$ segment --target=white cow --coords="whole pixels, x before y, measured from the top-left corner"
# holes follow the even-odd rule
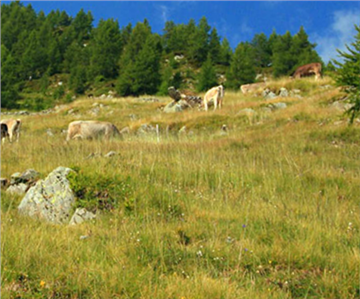
[[[205,111],[207,111],[209,102],[213,101],[214,105],[214,110],[216,110],[218,106],[220,110],[221,109],[223,102],[224,93],[224,89],[222,85],[220,85],[215,87],[214,87],[207,91],[204,97],[203,103]]]
[[[15,135],[16,135],[16,139],[17,143],[19,141],[21,125],[21,120],[19,119],[8,119],[6,120],[1,120],[0,124],[5,124],[7,127],[9,141],[12,142]]]
[[[74,121],[69,124],[68,127],[66,142],[72,139],[97,139],[103,137],[107,139],[116,137],[120,137],[121,135],[119,131],[116,126],[109,122],[95,121]]]

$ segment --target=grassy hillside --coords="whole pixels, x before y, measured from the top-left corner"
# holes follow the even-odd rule
[[[284,86],[290,89],[300,89],[302,98],[290,97],[265,100],[261,97],[225,92],[224,109],[215,111],[187,111],[176,114],[166,114],[160,110],[171,98],[164,97],[158,102],[148,102],[133,98],[107,99],[79,99],[51,114],[24,116],[20,143],[2,145],[1,176],[9,178],[12,173],[32,168],[40,172],[43,178],[58,165],[76,168],[81,178],[78,182],[87,190],[109,191],[113,200],[112,210],[100,209],[98,220],[74,227],[48,224],[18,216],[16,209],[22,198],[1,191],[1,234],[2,298],[237,298],[359,298],[360,233],[359,199],[360,189],[360,130],[359,121],[349,128],[346,116],[331,103],[342,97],[340,91],[331,85],[331,80],[327,78],[315,83],[312,79],[272,82],[270,87],[275,91]],[[131,132],[119,141],[86,141],[65,143],[63,132],[69,122],[78,119],[110,120],[120,129],[128,126]],[[159,125],[160,136],[136,134],[142,124]],[[286,103],[286,109],[271,110],[263,108],[278,102]],[[113,190],[106,184],[109,180],[122,186],[121,190]],[[110,158],[103,157],[111,150],[118,154]],[[224,123],[228,129],[226,133],[220,130]],[[93,204],[99,200],[94,191]],[[50,136],[46,133],[49,128],[55,136]],[[91,153],[102,154],[88,159]],[[185,126],[184,134],[177,132]]]

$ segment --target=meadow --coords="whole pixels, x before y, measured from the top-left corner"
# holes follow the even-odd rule
[[[316,82],[312,78],[291,81],[283,80],[272,82],[273,90],[282,87],[301,89],[302,98],[289,97],[270,100],[225,90],[224,109],[208,112],[193,110],[175,114],[166,114],[159,108],[170,101],[170,97],[159,97],[160,102],[147,102],[134,98],[106,99],[81,99],[62,107],[56,114],[23,116],[22,134],[19,143],[5,143],[1,148],[1,176],[8,178],[14,173],[33,168],[44,178],[58,166],[70,167],[78,171],[80,187],[88,191],[89,207],[98,211],[97,220],[76,226],[46,224],[18,215],[17,208],[23,197],[1,192],[1,298],[160,298],[188,299],[205,298],[360,298],[360,122],[348,126],[348,117],[331,104],[341,97],[341,91],[333,86],[330,77]],[[129,126],[130,133],[121,140],[65,142],[65,136],[60,132],[67,128],[68,123],[77,119],[111,120],[119,129]],[[135,134],[142,124],[158,125],[160,134]],[[270,111],[262,108],[277,102],[286,102],[287,108]],[[89,113],[95,102],[103,105],[97,117]],[[117,156],[103,157],[109,151],[115,151]],[[228,127],[226,133],[220,129],[224,124]],[[101,202],[108,201],[109,205],[98,204],[102,195]],[[55,136],[45,133],[50,128]],[[185,133],[177,133],[186,125]]]

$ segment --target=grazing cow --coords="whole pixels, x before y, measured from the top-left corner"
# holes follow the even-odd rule
[[[116,126],[109,122],[93,121],[74,121],[69,124],[68,127],[66,142],[72,139],[97,139],[103,137],[107,139],[118,137],[122,136]]]
[[[258,82],[260,83],[245,84],[240,86],[240,88],[243,94],[250,93],[251,93],[259,89],[260,88],[264,88],[266,87],[266,83],[264,82]]]
[[[9,141],[12,142],[15,135],[16,135],[16,139],[17,143],[19,141],[21,124],[21,120],[19,119],[8,119],[6,120],[1,120],[0,124],[6,124],[7,128]]]
[[[213,101],[214,105],[214,109],[215,111],[218,105],[220,110],[221,109],[223,102],[224,93],[224,89],[222,85],[220,85],[215,87],[214,87],[207,91],[204,97],[203,103],[205,111],[209,110],[208,109],[208,104]]]
[[[309,76],[315,74],[315,81],[323,75],[321,74],[322,68],[321,63],[311,63],[309,64],[308,64],[298,67],[292,76],[293,78],[297,79],[302,77]]]
[[[7,125],[5,123],[1,123],[1,137],[2,143],[4,143],[7,136],[9,139],[8,129]]]

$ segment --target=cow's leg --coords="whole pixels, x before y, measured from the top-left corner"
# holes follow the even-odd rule
[[[204,110],[207,111],[208,111],[208,107],[207,100],[204,100]]]
[[[218,97],[216,97],[213,99],[214,105],[214,112],[217,108],[218,100]]]

